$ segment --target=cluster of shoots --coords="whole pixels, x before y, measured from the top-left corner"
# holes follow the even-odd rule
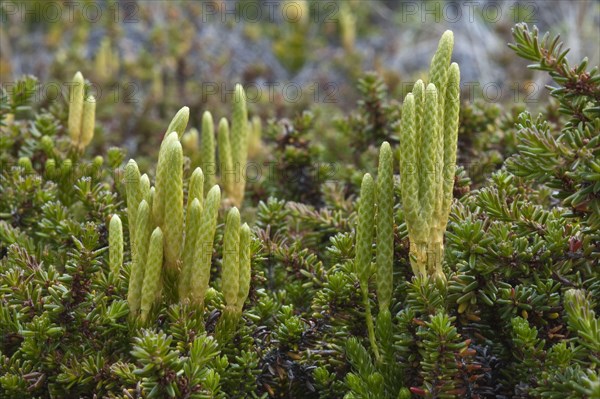
[[[453,42],[453,33],[447,30],[442,37],[431,67],[431,82],[426,88],[421,79],[416,83],[412,93],[408,94],[402,111],[400,165],[402,201],[410,239],[410,259],[414,274],[418,277],[434,276],[438,282],[446,282],[442,269],[443,249],[443,238],[451,206],[456,157],[459,102],[459,69],[457,64],[450,65]],[[379,309],[379,317],[388,318],[393,289],[393,227],[394,223],[393,174],[393,154],[389,143],[384,142],[380,149],[377,183],[369,173],[364,175],[361,187],[356,234],[356,247],[355,270],[358,277],[365,308],[368,333],[375,357],[379,358],[370,306],[368,287],[372,272],[376,270],[377,294]],[[376,267],[372,268],[372,248],[376,241]]]
[[[365,174],[362,181],[358,214],[358,223],[356,231],[356,246],[355,269],[358,276],[364,305],[366,313],[366,319],[369,337],[375,356],[379,358],[368,294],[369,281],[372,273],[372,248],[375,241],[377,242],[376,249],[376,269],[377,295],[380,315],[388,314],[393,292],[393,251],[394,239],[393,230],[394,222],[393,205],[393,154],[389,143],[384,142],[380,149],[377,184],[369,173]]]
[[[234,331],[241,314],[244,303],[249,294],[251,275],[251,253],[250,249],[251,237],[251,230],[246,223],[240,226],[240,213],[236,207],[229,210],[226,221],[223,242],[222,274],[221,283],[225,304],[223,313],[216,330],[220,342],[228,341]]]
[[[92,140],[94,135],[96,101],[93,95],[86,96],[85,91],[85,83],[84,78],[81,72],[77,72],[74,76],[70,89],[69,96],[68,130],[72,146],[82,152]]]
[[[182,140],[188,152],[192,154],[199,153],[199,163],[205,172],[205,189],[213,186],[216,180],[216,153],[218,145],[218,154],[220,182],[230,203],[235,206],[240,207],[244,199],[246,178],[246,164],[250,150],[257,151],[257,137],[255,130],[260,128],[260,119],[256,122],[249,122],[247,108],[245,91],[241,85],[237,84],[234,91],[233,102],[233,114],[231,126],[226,118],[222,118],[219,122],[217,130],[217,146],[215,142],[214,121],[211,113],[207,111],[203,114],[202,127],[199,152],[197,148],[198,138],[198,130],[192,129],[186,133]],[[260,130],[259,129],[258,140],[260,143]]]
[[[221,192],[218,185],[213,185],[205,196],[205,184],[203,170],[198,167],[192,173],[187,186],[187,198],[184,206],[183,152],[180,139],[188,123],[189,109],[185,106],[176,114],[168,128],[159,151],[155,186],[151,186],[148,174],[141,175],[136,162],[130,159],[125,170],[125,180],[131,254],[132,260],[127,300],[132,318],[138,318],[146,325],[153,308],[164,296],[172,301],[178,300],[201,312],[204,306],[204,298],[209,285],[214,239],[221,200]],[[240,227],[240,217],[237,208],[232,208],[228,216],[225,238],[224,262],[222,284],[229,313],[240,314],[244,302],[248,294],[250,277],[250,228],[246,225]],[[118,216],[113,216],[109,228],[109,255],[111,271],[116,274],[122,263],[123,256],[121,223]],[[235,290],[235,302],[226,292]]]
[[[400,166],[402,203],[410,241],[411,265],[415,276],[433,276],[437,281],[444,282],[445,278],[442,268],[444,246],[443,239],[447,224],[453,197],[458,130],[460,70],[456,63],[450,64],[453,46],[453,33],[447,30],[443,35],[432,61],[429,76],[430,81],[427,85],[421,80],[416,82],[412,91],[406,96],[402,111],[402,117],[400,127]]]

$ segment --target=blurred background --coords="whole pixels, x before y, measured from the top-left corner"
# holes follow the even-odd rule
[[[600,57],[600,1],[496,1],[478,0],[466,2],[426,1],[327,0],[153,1],[81,1],[76,2],[58,1],[5,1],[1,2],[0,59],[0,81],[5,88],[25,73],[39,77],[36,97],[40,105],[59,115],[63,111],[69,83],[76,71],[82,71],[98,100],[97,117],[100,124],[94,143],[98,152],[112,145],[125,146],[130,156],[154,154],[168,121],[181,106],[188,105],[192,110],[191,127],[199,128],[202,113],[209,109],[216,118],[230,115],[230,102],[235,83],[241,82],[247,89],[250,115],[261,117],[276,142],[283,120],[297,118],[306,110],[311,111],[307,140],[314,140],[324,157],[340,150],[341,138],[363,130],[359,116],[344,116],[373,105],[394,108],[411,88],[415,80],[424,76],[443,30],[454,30],[455,44],[453,59],[461,65],[463,100],[473,106],[460,114],[465,145],[490,146],[480,132],[510,125],[519,109],[545,107],[548,100],[545,85],[551,83],[545,73],[534,73],[508,48],[514,23],[522,22],[559,35],[571,50],[568,57],[575,64],[585,55],[596,66]],[[498,149],[487,155],[498,165],[508,150]],[[510,149],[510,144],[496,141],[495,145]]]

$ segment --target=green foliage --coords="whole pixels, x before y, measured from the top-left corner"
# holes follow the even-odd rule
[[[273,141],[274,147],[265,164],[268,168],[265,178],[258,182],[259,187],[255,191],[266,185],[266,193],[277,198],[285,198],[291,201],[295,201],[310,205],[319,206],[323,204],[321,185],[326,178],[332,175],[326,164],[318,162],[320,151],[313,143],[312,138],[315,134],[315,115],[309,111],[305,111],[291,120],[276,124],[269,124],[266,129],[269,141]]]
[[[521,58],[536,62],[528,68],[547,72],[560,87],[551,87],[550,94],[560,102],[560,113],[570,116],[565,125],[565,129],[574,128],[582,122],[587,123],[592,122],[600,116],[600,109],[598,108],[600,76],[597,67],[587,70],[588,61],[586,57],[575,67],[571,67],[566,56],[570,49],[563,50],[563,43],[559,41],[561,37],[557,35],[551,39],[549,31],[540,39],[537,27],[530,31],[527,23],[516,24],[512,31],[515,42],[509,45]]]
[[[337,122],[338,128],[344,135],[348,136],[350,145],[356,149],[355,155],[363,154],[371,146],[386,141],[392,142],[397,141],[396,126],[399,116],[397,103],[389,98],[388,87],[382,78],[376,72],[366,72],[358,79],[357,87],[360,97],[357,103],[357,110],[349,115],[346,119],[342,119]],[[354,160],[359,161],[355,156]]]
[[[588,228],[598,231],[600,227],[600,203],[597,197],[599,190],[600,168],[598,164],[600,153],[600,140],[597,133],[600,128],[600,77],[597,66],[587,71],[587,58],[583,59],[576,67],[571,67],[566,57],[569,50],[563,50],[559,35],[551,39],[548,32],[540,39],[537,28],[531,32],[526,24],[518,24],[513,30],[515,43],[510,46],[521,57],[535,62],[530,68],[548,72],[559,87],[552,87],[550,93],[560,103],[559,112],[569,118],[559,133],[553,132],[549,124],[540,117],[534,120],[529,114],[522,114],[519,121],[519,152],[507,164],[509,170],[518,176],[541,183],[554,190],[553,196],[560,200],[563,206],[570,208],[573,215],[582,215]]]
[[[425,323],[424,328],[417,333],[422,340],[420,349],[421,359],[421,372],[423,379],[423,389],[426,397],[444,397],[464,394],[465,392],[458,389],[455,379],[458,373],[457,360],[460,354],[465,348],[466,344],[460,340],[460,336],[457,332],[456,328],[452,324],[453,320],[443,313],[438,313],[430,317],[429,321]]]
[[[330,110],[319,105],[291,120],[266,122],[264,143],[260,144],[260,118],[249,123],[241,86],[236,89],[232,125],[223,118],[218,130],[220,153],[216,154],[212,115],[203,114],[200,144],[193,129],[185,133],[191,110],[184,106],[172,120],[162,139],[156,167],[139,156],[124,164],[126,151],[101,144],[105,118],[85,126],[85,82],[80,77],[81,118],[78,123],[73,101],[36,104],[37,79],[26,77],[0,92],[0,392],[1,398],[142,398],[325,398],[496,397],[591,398],[599,396],[600,327],[598,317],[600,235],[598,204],[598,74],[583,62],[571,68],[557,40],[539,39],[537,31],[518,24],[513,49],[554,78],[553,102],[534,117],[517,107],[458,104],[458,67],[450,65],[451,37],[446,33],[432,62],[429,86],[417,81],[400,110],[375,73],[360,81],[363,102],[338,125],[323,127],[322,116]],[[335,179],[321,165],[313,176],[296,182],[279,174],[251,185],[241,210],[230,205],[244,198],[244,190],[232,183],[222,207],[221,192],[208,168],[217,156],[219,162],[275,161],[280,172],[332,161],[339,165]],[[418,241],[443,245],[433,268],[425,261],[425,272],[414,271],[414,243]],[[108,65],[112,46],[103,43],[94,65]],[[491,168],[481,175],[464,164],[471,159]],[[95,131],[96,140],[80,152],[85,132]],[[165,51],[181,55],[187,51],[183,43]],[[320,134],[340,138],[333,149]],[[400,180],[393,174],[397,154],[400,158]],[[98,115],[115,111],[98,102]],[[339,153],[345,145],[356,151],[350,157]],[[448,284],[440,284],[435,271],[444,273]],[[165,84],[162,95],[169,97],[174,90]],[[345,15],[345,36],[352,24]],[[407,173],[411,162],[418,173]],[[221,184],[229,184],[221,170]]]
[[[220,398],[224,396],[219,387],[220,378],[216,370],[219,366],[219,350],[215,341],[210,337],[202,335],[195,338],[185,355],[173,347],[173,337],[150,331],[144,331],[142,337],[136,338],[135,345],[131,353],[137,366],[131,373],[141,379],[141,388],[149,398],[162,398],[166,397],[175,398]]]
[[[600,361],[600,322],[595,316],[590,299],[585,297],[585,293],[581,290],[571,289],[565,292],[565,309],[567,313],[567,317],[569,328],[579,336],[580,344],[588,350],[588,355],[591,362],[597,365]]]
[[[526,109],[522,104],[513,104],[508,110],[495,103],[487,102],[482,99],[477,99],[473,102],[465,102],[461,104],[459,118],[460,122],[458,133],[458,165],[464,165],[466,172],[475,185],[483,184],[491,174],[500,169],[507,158],[516,152],[516,130],[515,123],[520,113]]]

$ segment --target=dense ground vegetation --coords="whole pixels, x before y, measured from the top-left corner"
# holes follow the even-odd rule
[[[163,398],[297,398],[600,397],[600,306],[600,73],[584,59],[570,65],[560,38],[541,34],[522,23],[513,28],[514,53],[553,78],[550,102],[534,116],[521,105],[508,109],[482,102],[455,104],[458,153],[440,136],[432,136],[429,155],[456,158],[459,166],[432,198],[449,198],[444,239],[437,260],[421,262],[413,246],[421,223],[406,192],[409,113],[408,101],[391,95],[384,80],[375,73],[364,74],[356,81],[360,99],[356,108],[335,122],[335,134],[351,145],[353,155],[337,159],[338,148],[314,135],[318,110],[299,112],[290,120],[249,118],[242,88],[238,86],[230,104],[213,111],[221,120],[190,103],[160,129],[160,151],[129,161],[125,149],[102,144],[110,129],[95,122],[95,116],[111,112],[88,96],[84,83],[65,102],[35,103],[37,79],[28,75],[0,93],[0,397],[5,398]],[[209,172],[215,159],[232,167],[250,162],[274,166],[274,173],[246,181],[232,178],[221,169]],[[428,78],[449,100],[452,81],[440,78],[438,69],[458,77],[458,67],[449,65],[443,37]],[[282,39],[295,44],[304,27],[296,25]],[[287,59],[290,68],[299,67],[301,59]],[[439,125],[450,125],[447,111]],[[419,97],[417,83],[409,96]]]

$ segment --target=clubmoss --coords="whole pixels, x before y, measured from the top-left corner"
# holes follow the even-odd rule
[[[343,121],[360,121],[350,135],[347,126],[328,124],[326,135],[341,138],[335,147],[319,134],[325,109],[317,106],[292,121],[265,121],[263,141],[251,151],[261,130],[258,122],[249,123],[243,102],[236,102],[231,125],[223,118],[215,141],[212,115],[204,113],[200,122],[191,117],[207,107],[180,108],[173,119],[156,122],[156,163],[138,154],[127,163],[124,149],[103,146],[102,137],[115,129],[101,118],[86,119],[85,82],[80,74],[77,101],[35,104],[36,78],[26,77],[0,91],[0,349],[0,397],[131,397],[214,398],[238,397],[373,398],[446,397],[596,397],[598,389],[598,263],[599,245],[598,177],[599,139],[598,72],[583,60],[572,67],[557,40],[519,23],[514,29],[514,51],[554,78],[553,105],[542,107],[539,116],[507,112],[459,103],[458,67],[450,62],[452,35],[445,33],[431,65],[428,83],[417,82],[401,105],[382,93],[376,76],[362,83],[373,99],[345,115]],[[339,163],[339,176],[295,182],[282,179],[245,189],[219,172],[227,201],[223,201],[216,177],[203,166],[216,162],[245,163],[246,154],[262,161],[281,156],[281,170],[292,170],[292,164]],[[478,127],[495,123],[510,124],[505,137],[488,128],[480,137],[494,136],[493,143],[512,143],[498,169],[470,181],[466,166],[454,168],[473,152],[486,162],[489,148],[473,142]],[[188,124],[200,123],[199,168],[182,147]],[[179,45],[165,50],[180,60],[190,49]],[[97,116],[115,112],[98,98]],[[162,96],[175,92],[171,80],[165,76]],[[87,27],[74,37],[75,48],[85,39]],[[173,96],[165,113],[175,114]],[[361,154],[342,154],[341,147]],[[234,99],[244,98],[239,87]]]

